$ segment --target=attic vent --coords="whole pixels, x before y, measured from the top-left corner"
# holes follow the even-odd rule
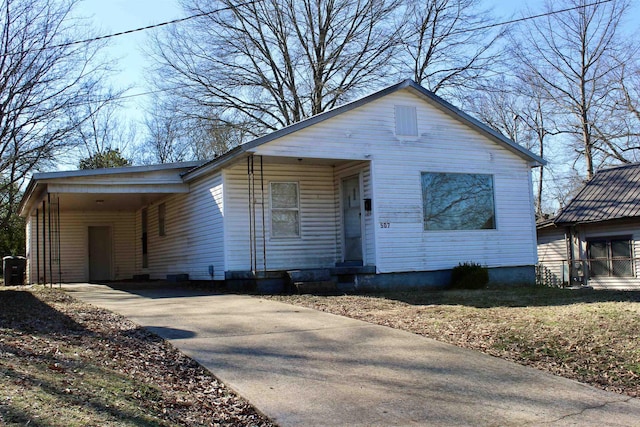
[[[418,136],[417,121],[417,115],[415,106],[405,106],[395,105],[395,113],[396,135],[409,136]]]

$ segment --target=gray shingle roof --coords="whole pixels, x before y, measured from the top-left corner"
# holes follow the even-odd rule
[[[553,222],[560,224],[592,222],[597,222],[615,219],[640,217],[640,163],[598,171],[589,182],[588,181],[579,193],[560,213]]]

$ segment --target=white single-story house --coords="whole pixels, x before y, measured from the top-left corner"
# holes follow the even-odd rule
[[[81,282],[137,278],[207,280],[249,280],[272,279],[289,270],[326,270],[336,281],[356,288],[398,286],[442,285],[452,268],[462,262],[475,262],[489,267],[492,281],[533,282],[537,258],[531,170],[545,161],[412,81],[408,80],[237,147],[208,162],[34,174],[21,203],[21,213],[27,220],[28,282]]]
[[[537,229],[538,241],[539,273],[543,282],[553,285],[589,286],[602,289],[640,289],[640,263],[637,257],[640,252],[640,164],[632,164],[623,166],[600,170],[588,181],[577,195],[555,218],[539,223]]]

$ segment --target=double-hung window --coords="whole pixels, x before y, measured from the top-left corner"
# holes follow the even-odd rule
[[[440,173],[425,172],[421,174],[422,182],[424,230],[479,230],[496,228],[494,196],[494,184],[492,175],[486,174]]]
[[[288,238],[300,236],[299,188],[297,182],[270,182],[270,189],[271,225],[271,238]]]

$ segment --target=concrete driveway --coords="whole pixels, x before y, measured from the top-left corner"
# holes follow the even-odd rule
[[[281,426],[317,426],[464,425],[485,426],[530,425],[625,426],[640,425],[640,400],[604,391],[520,365],[401,331],[360,321],[249,296],[219,295],[184,289],[143,289],[122,291],[99,285],[69,285],[64,288],[72,295],[92,304],[120,313],[165,338],[186,354],[197,360],[215,375]]]

